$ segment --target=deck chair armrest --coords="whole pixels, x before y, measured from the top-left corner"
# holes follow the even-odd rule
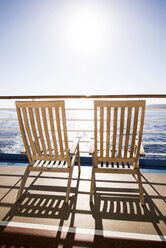
[[[26,151],[24,147],[22,150],[21,148],[21,154],[26,154]]]
[[[145,157],[145,152],[142,144],[141,142],[140,151],[140,156]]]
[[[25,146],[22,150],[21,148],[21,154],[26,154],[27,152],[25,148]],[[34,142],[34,149],[37,150],[36,148],[36,144],[34,140],[33,144]],[[37,137],[38,139],[40,138],[38,137]],[[29,148],[30,150],[30,145]]]
[[[89,144],[89,155],[93,155],[95,151],[94,146],[94,138],[91,138]]]
[[[142,143],[141,143],[139,155],[142,157],[145,157],[145,153]],[[136,138],[135,145],[137,148],[138,141]]]
[[[80,139],[80,137],[76,137],[73,142],[72,146],[70,150],[70,155],[75,155],[77,150],[77,147],[79,143]]]

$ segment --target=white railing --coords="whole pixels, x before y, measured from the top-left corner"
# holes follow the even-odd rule
[[[33,100],[37,98],[42,98],[65,99],[66,103],[66,112],[69,142],[71,142],[73,136],[81,136],[80,147],[80,151],[82,156],[88,156],[89,144],[90,138],[93,137],[94,128],[93,109],[93,100],[96,98],[101,100],[106,97],[108,101],[113,98],[134,98],[138,99],[142,98],[145,99],[162,98],[166,100],[166,95],[141,95],[137,96],[135,95],[129,96],[62,96],[34,97],[36,96],[30,97],[0,97],[4,101],[11,101],[10,99],[22,99],[29,98]],[[145,152],[146,156],[156,156],[161,157],[166,159],[166,152],[164,151],[166,143],[166,108],[160,107],[159,108],[149,107],[148,108],[148,104],[146,110],[145,123],[143,140],[142,144],[145,146]],[[14,107],[10,108],[0,108],[0,149],[1,153],[20,153],[23,148],[23,145],[18,126],[16,113]],[[155,144],[155,152],[151,152],[150,146]],[[157,149],[160,145],[162,152],[158,152]],[[148,135],[152,137],[151,139],[147,140]],[[147,136],[145,139],[144,140],[144,136]],[[158,103],[158,100],[155,102]]]

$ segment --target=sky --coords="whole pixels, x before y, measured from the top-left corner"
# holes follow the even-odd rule
[[[107,94],[105,95],[118,94],[166,94],[166,0],[0,0],[0,95],[69,95],[73,94],[86,95]]]

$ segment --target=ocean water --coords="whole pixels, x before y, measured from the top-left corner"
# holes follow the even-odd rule
[[[17,119],[16,111],[14,110],[1,110],[0,113],[0,153],[20,153],[22,148],[24,148],[19,130]],[[145,133],[143,134],[143,142],[166,142],[166,133],[146,133],[147,132],[154,131],[159,132],[166,131],[166,110],[162,109],[166,107],[165,105],[160,106],[161,111],[155,110],[146,110],[145,119],[144,129]],[[93,130],[93,121],[67,121],[67,126],[68,130],[75,129]],[[166,144],[144,144],[144,149],[146,153],[166,153]],[[80,116],[80,111],[75,111],[67,113],[66,114],[67,119],[71,118],[93,119],[93,113],[90,109],[85,111],[81,111],[82,116]],[[70,140],[74,136],[81,136],[81,140],[84,141],[89,140],[94,134],[90,132],[81,132],[81,133],[77,131],[73,133],[68,131],[68,139]],[[166,156],[157,156],[147,155],[144,159],[158,159],[165,160]],[[81,143],[81,150],[88,150],[88,143]],[[9,139],[15,139],[17,140],[4,140]],[[8,129],[13,129],[13,131],[9,131]],[[8,150],[7,148],[10,148],[14,150]],[[160,122],[156,120],[164,120]],[[151,123],[150,120],[154,120]],[[5,128],[7,130],[1,130]],[[7,119],[9,120],[2,120]]]

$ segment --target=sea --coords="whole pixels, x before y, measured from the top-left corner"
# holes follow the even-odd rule
[[[143,145],[144,149],[147,154],[144,159],[166,160],[166,156],[160,155],[148,155],[148,153],[157,153],[166,154],[166,144],[146,144],[146,142],[166,142],[166,104],[162,104],[158,105],[154,104],[156,105],[151,105],[147,106],[146,110],[145,119],[143,139]],[[20,154],[22,149],[24,148],[20,133],[15,109],[0,109],[0,153],[11,153]],[[76,129],[93,130],[93,121],[83,121],[73,122],[71,120],[67,121],[67,130]],[[81,133],[76,131],[73,135],[78,135],[82,137],[81,141],[89,140],[94,134],[90,132],[82,131]],[[84,118],[88,119],[92,119],[92,109],[87,108],[84,112],[82,119]],[[67,119],[71,119],[71,114],[73,118],[80,118],[80,110],[74,112],[74,116],[70,110],[67,114]],[[82,142],[84,147],[89,145]],[[71,131],[69,139],[72,138],[72,133]]]

